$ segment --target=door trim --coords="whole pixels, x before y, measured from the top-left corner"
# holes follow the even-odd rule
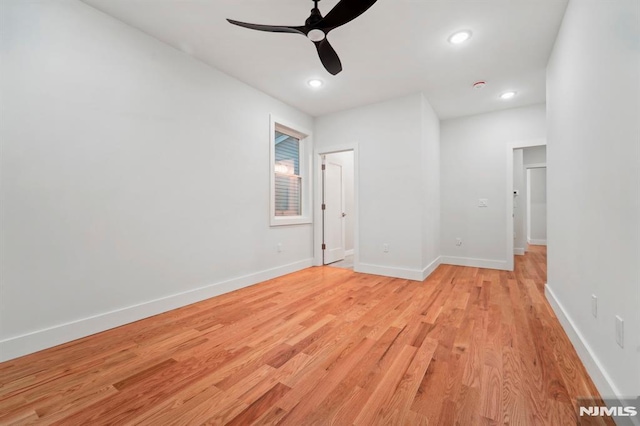
[[[314,187],[313,208],[314,219],[313,223],[314,233],[313,244],[314,266],[323,266],[323,258],[321,246],[323,242],[322,237],[323,228],[321,203],[322,205],[322,172],[321,168],[323,155],[348,151],[353,151],[354,163],[354,237],[354,272],[360,272],[359,249],[359,147],[357,142],[352,142],[339,145],[314,149],[313,162]]]

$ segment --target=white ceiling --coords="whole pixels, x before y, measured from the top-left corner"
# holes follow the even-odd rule
[[[248,84],[312,115],[317,116],[420,91],[424,92],[441,119],[545,102],[545,68],[568,0],[380,0],[367,12],[355,20],[333,31],[328,37],[341,59],[344,71],[333,77],[322,68],[313,44],[302,35],[260,32],[234,26],[226,22],[225,18],[255,23],[282,25],[302,25],[314,4],[309,0],[82,0],[87,3],[183,51]],[[446,40],[454,32],[461,29],[472,29],[473,37],[462,45],[454,46]],[[339,0],[321,0],[319,6],[324,16]],[[510,101],[502,101],[497,96],[505,90],[515,90],[519,94]],[[326,83],[320,90],[308,88],[307,80],[321,78]],[[479,91],[470,87],[477,80],[486,80],[487,86]]]

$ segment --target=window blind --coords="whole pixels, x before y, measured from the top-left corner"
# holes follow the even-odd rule
[[[300,142],[297,138],[275,131],[275,216],[298,216],[302,214],[301,207],[302,193],[302,180],[300,174]]]

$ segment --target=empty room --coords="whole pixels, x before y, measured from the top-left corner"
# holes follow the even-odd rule
[[[268,425],[640,425],[640,0],[0,0],[0,425]]]

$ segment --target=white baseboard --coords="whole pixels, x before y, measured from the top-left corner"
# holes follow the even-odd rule
[[[10,338],[0,341],[0,362],[5,361],[35,352],[139,320],[213,297],[306,268],[312,266],[314,259],[307,259],[297,262],[239,277],[135,305],[89,317]]]
[[[551,288],[549,284],[545,284],[545,295],[565,332],[569,338],[582,362],[594,383],[598,391],[603,398],[622,400],[625,396],[620,393],[603,366],[569,316]],[[640,426],[640,424],[634,419],[627,419],[630,421],[625,424]],[[617,420],[619,425],[624,424]]]
[[[529,239],[528,242],[528,244],[533,245],[541,245],[546,246],[547,244],[547,240],[545,239]]]
[[[354,255],[354,249],[349,249],[351,250],[346,250],[345,252],[345,256]]]
[[[514,255],[525,255],[525,249],[523,248],[514,248]]]
[[[506,261],[492,260],[474,258],[470,258],[450,256],[441,256],[441,263],[451,265],[473,267],[489,269],[505,270],[509,270],[508,266]]]
[[[355,271],[356,272],[398,278],[418,281],[422,281],[423,272],[422,270],[401,268],[360,263]]]
[[[423,269],[422,274],[422,281],[424,281],[430,274],[434,272],[437,267],[441,264],[441,258],[439,255],[436,259]]]

